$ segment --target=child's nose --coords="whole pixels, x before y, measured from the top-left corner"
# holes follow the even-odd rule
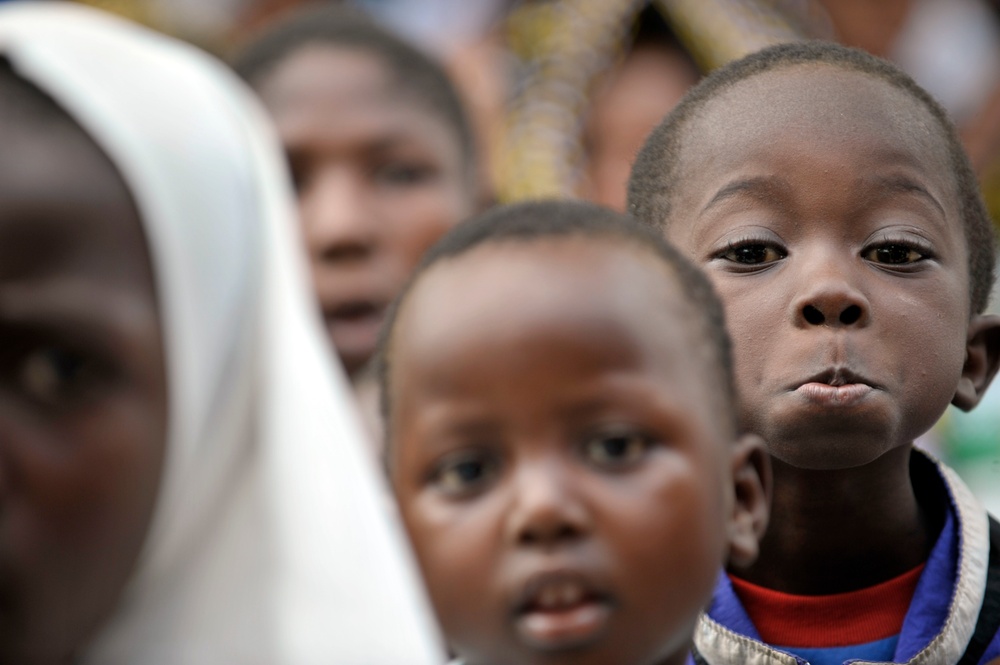
[[[850,304],[845,307],[834,305],[830,307],[817,307],[811,304],[806,304],[802,310],[802,317],[808,325],[838,325],[849,326],[860,322],[864,313],[860,306],[855,304]]]
[[[590,527],[587,509],[574,490],[572,480],[565,471],[552,464],[539,464],[533,468],[519,472],[514,490],[514,504],[508,515],[508,534],[511,541],[519,546],[549,547],[583,538]]]
[[[309,250],[314,259],[326,263],[340,262],[365,259],[376,249],[378,230],[368,205],[369,196],[362,178],[345,167],[332,166],[317,173],[307,190],[300,193],[300,209]]]
[[[870,304],[867,297],[852,281],[849,267],[842,265],[818,267],[805,274],[797,275],[798,282],[804,285],[798,297],[792,299],[792,315],[796,326],[805,328],[818,326],[839,327],[862,327],[868,324],[870,317]]]

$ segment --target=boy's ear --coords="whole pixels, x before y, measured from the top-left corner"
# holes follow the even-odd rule
[[[976,406],[1000,368],[1000,316],[987,314],[973,317],[969,329],[965,363],[959,383],[952,401],[954,405],[967,412]]]
[[[735,499],[729,525],[729,549],[728,564],[738,568],[750,566],[756,559],[759,551],[759,543],[765,532],[769,519],[771,499],[771,465],[763,441],[759,436],[745,434],[733,445],[731,457]]]

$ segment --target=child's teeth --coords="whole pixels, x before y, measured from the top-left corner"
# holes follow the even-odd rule
[[[554,586],[548,586],[542,590],[539,599],[539,605],[544,609],[550,609],[556,606],[559,601],[559,589]]]
[[[544,610],[555,609],[571,606],[580,602],[583,597],[583,590],[579,585],[572,582],[562,582],[547,586],[540,591],[538,598],[537,603],[540,608]]]

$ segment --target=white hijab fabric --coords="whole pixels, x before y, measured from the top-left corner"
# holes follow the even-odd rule
[[[0,4],[0,51],[21,75],[55,98],[108,154],[126,180],[140,210],[154,263],[168,369],[170,422],[162,486],[145,547],[117,611],[80,656],[87,665],[323,665],[438,664],[444,661],[428,606],[378,472],[364,441],[343,375],[336,369],[315,313],[297,244],[293,199],[274,134],[248,91],[220,64],[193,48],[97,11],[69,4]]]

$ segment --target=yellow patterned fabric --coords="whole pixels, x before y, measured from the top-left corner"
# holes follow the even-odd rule
[[[506,137],[496,164],[498,200],[505,202],[545,197],[569,197],[573,194],[581,162],[581,133],[591,87],[596,78],[611,66],[628,44],[632,23],[640,11],[650,4],[649,0],[555,0],[524,5],[508,21],[508,43],[527,68],[524,83],[512,104],[505,133]],[[654,0],[656,6],[704,72],[768,45],[816,36],[829,36],[829,29],[810,8],[812,3],[769,2],[749,0]]]
[[[624,41],[633,18],[639,9],[647,3],[643,0],[565,0],[527,8],[512,17],[510,42],[529,68],[524,87],[514,100],[508,119],[505,142],[497,169],[497,196],[503,202],[545,197],[568,196],[572,191],[581,157],[579,137],[591,81],[610,65],[618,48]]]
[[[148,25],[153,25],[153,13],[149,7],[149,3],[144,0],[78,0],[79,3],[116,14],[139,22]]]
[[[704,73],[767,46],[812,37],[832,37],[832,30],[815,4],[810,2],[773,2],[738,0],[656,0],[653,4],[659,7]]]

